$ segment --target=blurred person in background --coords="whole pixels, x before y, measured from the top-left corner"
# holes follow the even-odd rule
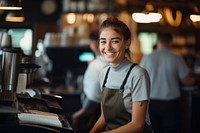
[[[90,45],[90,48],[96,56],[94,60],[90,61],[86,70],[84,74],[83,83],[82,102],[82,108],[81,108],[72,115],[72,127],[74,128],[75,132],[88,133],[100,115],[100,104],[101,96],[99,78],[99,74],[102,68],[103,68],[109,64],[105,61],[105,60],[100,54],[98,47],[98,31],[92,31],[90,35],[90,39],[91,41],[89,47]]]
[[[182,57],[170,51],[173,41],[173,36],[169,33],[159,33],[157,41],[156,48],[152,53],[148,55],[144,55],[139,65],[147,70],[150,76],[151,84],[150,102],[149,106],[149,110],[152,127],[155,133],[180,133],[180,107],[181,85],[189,86],[195,84],[195,78],[191,77],[191,72],[187,65]]]
[[[40,68],[36,71],[35,77],[34,77],[37,82],[42,84],[49,85],[50,85],[50,82],[48,77],[50,72],[52,71],[52,67],[53,67],[52,61],[51,61],[46,53],[46,48],[42,40],[38,40],[36,52],[35,50],[35,60],[36,64],[40,65],[42,67]]]

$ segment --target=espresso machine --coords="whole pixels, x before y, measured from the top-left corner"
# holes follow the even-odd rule
[[[22,50],[18,48],[5,48],[2,50],[1,61],[1,87],[0,98],[0,102],[9,103],[11,103],[15,101],[16,99],[16,90],[18,79],[19,70],[19,66],[21,61],[22,55]]]
[[[2,50],[1,61],[1,72],[0,81],[1,85],[0,90],[0,102],[11,102],[11,103],[15,101],[17,93],[22,92],[24,93],[27,86],[31,84],[33,80],[33,74],[40,66],[36,64],[30,62],[26,60],[24,60],[23,51],[19,48],[5,48]],[[23,83],[25,86],[20,85]],[[21,89],[21,91],[19,91],[17,90]],[[25,76],[22,78],[20,77]]]

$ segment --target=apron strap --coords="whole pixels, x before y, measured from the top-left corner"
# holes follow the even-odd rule
[[[126,83],[129,75],[132,69],[135,65],[138,65],[135,63],[130,66],[132,67],[130,67],[128,72],[120,88],[121,89],[123,90]],[[110,66],[107,70],[104,80],[102,87],[103,88],[104,88],[106,83],[109,71],[110,71]]]
[[[107,70],[106,75],[104,79],[103,85],[102,88],[104,88],[107,80],[108,74],[110,70],[110,66]]]
[[[124,87],[126,83],[132,69],[132,68],[137,64],[135,63],[130,66],[132,67],[130,67],[128,72],[120,88],[120,89],[124,90]]]

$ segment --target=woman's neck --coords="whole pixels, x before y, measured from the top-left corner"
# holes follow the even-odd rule
[[[118,66],[120,64],[125,60],[127,60],[127,58],[125,57],[122,59],[117,63],[110,63],[111,66],[114,67]]]

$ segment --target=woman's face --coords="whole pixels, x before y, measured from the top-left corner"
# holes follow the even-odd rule
[[[120,34],[115,31],[111,28],[105,28],[105,30],[104,28],[100,34],[99,47],[99,48],[102,55],[104,56],[108,63],[109,63],[114,66],[118,65],[125,57],[125,49],[129,48],[130,44],[129,41],[127,42],[124,41],[124,39],[123,35]]]

